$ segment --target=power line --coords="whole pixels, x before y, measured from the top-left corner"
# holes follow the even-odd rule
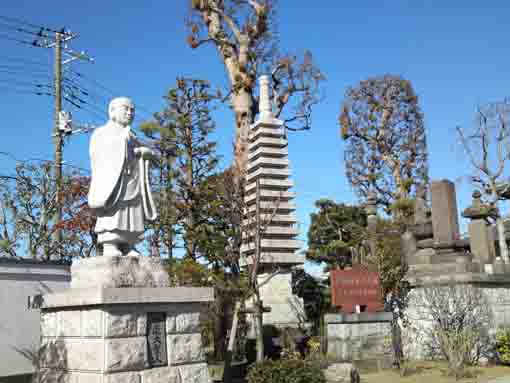
[[[39,88],[47,88],[52,89],[52,86],[49,84],[34,83],[22,81],[14,80],[10,80],[12,79],[6,80],[0,79],[0,83],[6,83],[15,85],[26,86],[33,86]]]
[[[80,78],[81,78],[89,82],[94,84],[97,87],[101,89],[105,92],[111,97],[118,97],[120,93],[116,92],[115,92],[111,89],[100,83],[96,80],[83,74],[83,73],[70,69],[69,71]],[[150,116],[152,117],[153,113],[142,105],[138,103],[136,103],[136,109],[142,110]],[[139,115],[144,115],[141,113],[139,113]]]
[[[4,91],[9,93],[28,94],[36,95],[41,96],[41,95],[48,96],[52,96],[55,94],[48,92],[38,91],[34,90],[22,89],[7,87],[0,86],[0,91]]]
[[[6,16],[0,15],[0,19],[11,23],[15,23],[24,25],[30,27],[34,29],[40,29],[44,31],[52,32],[57,33],[62,32],[64,31],[59,31],[40,25],[35,24],[19,18],[8,16]]]
[[[43,77],[44,78],[51,78],[50,74],[48,73],[38,72],[34,72],[30,73],[22,70],[12,70],[0,68],[0,73],[4,73],[5,74],[18,76],[21,75],[27,75],[31,77],[35,77],[39,78]]]
[[[11,153],[10,152],[0,151],[0,155],[8,157],[12,160],[21,163],[36,162],[53,163],[53,160],[48,159],[36,158],[19,159]],[[70,167],[79,170],[83,171],[89,174],[90,173],[90,169],[83,168],[76,165],[70,164],[64,164],[64,166]]]
[[[44,34],[43,30],[39,30],[38,32],[31,31],[21,27],[14,26],[0,22],[0,28],[3,28],[11,30],[18,32],[36,36],[43,37],[49,37],[45,34]]]
[[[30,65],[35,65],[48,67],[49,65],[50,64],[46,63],[40,61],[28,60],[24,58],[10,57],[0,57],[0,61],[2,60],[10,62],[17,62]]]
[[[4,34],[0,34],[0,39],[2,39],[16,42],[22,44],[32,46],[39,46],[36,40],[31,41],[25,40],[21,40],[17,38],[13,37],[9,35]]]

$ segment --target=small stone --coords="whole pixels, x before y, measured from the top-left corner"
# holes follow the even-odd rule
[[[178,370],[174,367],[164,367],[160,368],[155,368],[147,370],[141,372],[142,382],[145,383],[181,383],[178,380]],[[182,383],[187,383],[183,381]]]
[[[208,369],[206,363],[201,363],[199,364],[194,364],[179,366],[178,370],[180,377],[180,382],[185,383],[210,383],[210,378]]]
[[[138,326],[136,313],[114,312],[107,312],[106,325],[105,333],[106,337],[124,337],[137,336],[137,328]]]
[[[126,338],[122,339],[110,339],[106,341],[106,362],[105,364],[107,372],[125,371],[136,370],[141,370],[147,366],[147,349],[146,338]]]
[[[103,334],[103,314],[102,310],[94,309],[88,310],[82,310],[82,337],[101,337]]]
[[[58,336],[67,337],[79,337],[81,334],[81,310],[64,310],[59,312],[58,311],[57,320],[57,326]]]
[[[55,312],[46,312],[41,314],[41,336],[46,337],[56,337],[57,335],[57,313]]]
[[[178,335],[168,335],[168,347],[169,363],[172,365],[187,363],[199,362],[204,361],[205,355],[202,347],[201,334],[182,334]]]
[[[140,373],[136,372],[128,372],[126,373],[115,373],[107,375],[104,376],[104,382],[102,383],[140,383],[141,379]]]
[[[326,380],[329,382],[338,383],[360,383],[360,378],[359,373],[352,363],[336,363],[331,365],[324,371]]]

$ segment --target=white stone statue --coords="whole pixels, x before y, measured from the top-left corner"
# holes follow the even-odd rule
[[[135,246],[143,237],[145,220],[150,221],[158,218],[149,183],[149,159],[155,155],[152,150],[142,145],[130,128],[132,122],[134,118],[134,106],[131,100],[127,98],[121,97],[112,100],[109,105],[109,121],[103,126],[95,130],[90,141],[90,153],[92,177],[88,198],[88,203],[98,216],[95,231],[98,235],[98,243],[103,245],[103,255],[107,256],[130,255],[141,255],[136,251]]]

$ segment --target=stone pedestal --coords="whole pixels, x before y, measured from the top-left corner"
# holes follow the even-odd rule
[[[63,292],[44,295],[41,308],[41,330],[42,338],[40,353],[41,378],[49,382],[106,383],[164,383],[208,383],[209,379],[200,333],[200,317],[206,308],[206,304],[213,299],[212,290],[207,288],[109,288],[89,289],[70,289]]]
[[[168,288],[168,276],[160,259],[143,257],[115,256],[103,256],[82,260],[73,266],[71,271],[72,279],[70,289],[41,296],[37,300],[41,314],[41,347],[39,353],[40,381],[74,383],[206,383],[210,381],[201,341],[200,326],[201,314],[207,310],[207,303],[215,299],[211,288]]]
[[[490,274],[482,272],[456,272],[458,273],[430,275],[419,279],[413,278],[409,279],[412,289],[410,293],[408,306],[406,312],[410,325],[402,332],[405,346],[404,354],[413,359],[428,359],[435,356],[430,354],[430,350],[425,345],[429,343],[427,337],[434,325],[430,311],[422,302],[430,295],[425,289],[430,286],[440,290],[453,287],[461,289],[477,288],[482,294],[480,309],[487,310],[489,319],[480,330],[482,334],[488,335],[488,341],[493,340],[497,327],[510,327],[510,273]]]
[[[264,325],[273,325],[277,327],[296,327],[300,324],[303,325],[306,320],[303,305],[303,300],[292,293],[292,276],[290,272],[284,273],[275,276],[265,285],[260,290],[261,296],[264,306],[270,307],[271,311],[263,314],[263,321]],[[259,277],[261,283],[269,276],[262,273]]]
[[[378,370],[391,367],[392,363],[392,355],[391,344],[392,334],[391,330],[392,316],[392,312],[380,312],[376,313],[342,314],[326,314],[325,319],[327,331],[328,356],[337,361],[347,361],[351,362],[359,369],[364,372]]]

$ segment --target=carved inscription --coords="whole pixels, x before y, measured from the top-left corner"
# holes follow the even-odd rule
[[[147,324],[148,328],[147,337],[149,365],[152,367],[166,366],[168,364],[167,359],[166,332],[166,314],[158,311],[157,313],[147,313]]]

